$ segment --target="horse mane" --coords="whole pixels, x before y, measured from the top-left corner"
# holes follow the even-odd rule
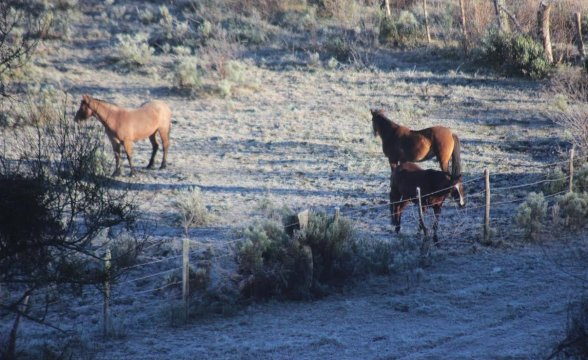
[[[111,105],[117,106],[119,106],[115,104],[115,103],[101,99],[97,98],[91,97],[91,99],[99,102],[104,103]]]
[[[386,126],[386,125],[390,128],[395,128],[399,126],[399,125],[394,122],[389,118],[385,115],[383,109],[376,109],[371,111],[372,112],[373,120],[374,120],[379,124],[377,125],[382,125]],[[383,129],[381,130],[385,130],[387,129]]]

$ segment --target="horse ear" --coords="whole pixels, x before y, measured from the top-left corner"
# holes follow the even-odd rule
[[[90,99],[89,95],[85,94],[82,96],[83,100],[83,101],[88,102],[90,101]]]

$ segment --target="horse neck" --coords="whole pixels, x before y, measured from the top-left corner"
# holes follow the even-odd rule
[[[120,109],[115,105],[104,102],[100,100],[92,99],[90,103],[90,107],[96,114],[96,116],[104,126],[112,130],[114,127],[115,120]]]
[[[380,116],[376,119],[378,119],[379,126],[378,126],[382,136],[388,136],[394,133],[400,126],[389,119],[385,117],[381,116]]]
[[[436,176],[429,177],[432,180],[430,185],[432,192],[436,192],[436,195],[447,195],[452,191],[452,187],[456,184],[453,183],[453,179],[444,172],[436,171]]]

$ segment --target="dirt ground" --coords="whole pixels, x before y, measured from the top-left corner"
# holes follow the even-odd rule
[[[128,186],[140,207],[139,222],[150,229],[152,250],[145,255],[144,262],[160,261],[133,270],[113,291],[114,339],[101,339],[101,298],[96,294],[86,294],[65,317],[52,319],[80,336],[80,357],[102,359],[188,359],[211,358],[246,359],[300,359],[323,358],[352,359],[535,359],[544,357],[564,334],[568,304],[576,300],[587,274],[578,250],[586,247],[584,233],[566,237],[547,231],[538,244],[527,244],[511,221],[517,206],[529,191],[542,190],[540,185],[511,188],[543,179],[550,163],[566,161],[567,142],[563,132],[541,114],[551,106],[552,97],[543,93],[541,83],[461,72],[460,63],[444,60],[422,49],[411,52],[388,50],[377,54],[383,58],[380,68],[359,70],[344,66],[336,69],[283,66],[292,55],[277,51],[264,54],[243,54],[242,62],[247,65],[245,85],[236,88],[233,97],[185,97],[174,90],[165,74],[121,73],[103,63],[110,43],[99,40],[76,40],[64,48],[45,47],[42,84],[52,84],[78,97],[87,93],[125,107],[135,107],[147,100],[157,98],[167,102],[174,112],[168,170],[140,170],[136,178],[118,177],[119,186]],[[414,129],[437,125],[449,126],[462,140],[462,158],[468,205],[459,211],[453,203],[445,206],[440,227],[441,247],[435,250],[430,267],[412,266],[399,255],[392,264],[393,275],[367,277],[324,299],[306,302],[269,302],[252,305],[229,316],[204,317],[182,326],[170,326],[170,313],[177,304],[177,289],[154,290],[169,283],[171,274],[179,271],[182,232],[175,219],[174,201],[193,185],[198,187],[213,219],[211,225],[189,231],[194,254],[210,248],[215,255],[213,284],[221,284],[233,270],[229,245],[238,239],[237,231],[262,215],[262,204],[331,211],[336,207],[354,222],[362,239],[391,241],[400,249],[418,241],[415,207],[406,210],[401,237],[391,233],[388,207],[389,169],[378,139],[373,137],[369,109],[382,107],[391,118]],[[493,190],[492,224],[499,247],[479,246],[483,214],[482,171],[489,168]],[[60,334],[23,322],[20,346],[31,347],[64,341]],[[148,140],[136,143],[134,164],[146,164],[151,151]],[[173,60],[161,54],[156,65],[162,68]],[[437,167],[431,160],[423,166]]]

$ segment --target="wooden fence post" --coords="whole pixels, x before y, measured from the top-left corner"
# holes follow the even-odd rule
[[[423,6],[425,25],[426,35],[427,39],[427,43],[430,44],[431,42],[430,30],[429,26],[428,15],[427,4],[427,0],[423,0]]]
[[[581,59],[584,60],[586,54],[585,52],[585,48],[582,36],[582,16],[580,12],[576,12],[578,13],[575,13],[576,33],[577,41],[577,46]]]
[[[420,187],[417,187],[416,189],[418,201],[418,210],[420,223],[423,229],[425,238],[426,237],[428,237],[428,234],[427,229],[425,224],[424,219],[422,208],[422,204],[421,193]]]
[[[185,320],[188,321],[189,311],[189,272],[190,268],[189,259],[189,240],[187,237],[183,239],[183,249],[182,253],[183,263],[182,270],[183,268],[182,275],[182,297],[184,308],[185,316]]]
[[[466,25],[466,21],[465,10],[464,0],[459,0],[459,2],[461,13],[461,23],[463,39],[464,52],[467,53],[469,49]]]
[[[25,313],[29,300],[30,296],[26,295],[23,300],[23,301],[18,307],[18,311],[16,315],[15,321],[9,334],[7,341],[6,348],[4,352],[4,359],[16,359],[16,344],[18,328],[20,323],[21,315]]]
[[[300,226],[300,230],[301,230],[305,229],[308,225],[309,219],[309,210],[305,210],[297,214],[299,224]]]
[[[103,333],[104,337],[108,337],[110,335],[111,331],[110,301],[111,291],[111,286],[110,282],[111,274],[111,252],[108,248],[105,255],[104,262],[105,280],[103,289],[104,291],[103,317]]]
[[[573,192],[573,185],[574,167],[574,163],[573,165],[574,159],[575,147],[573,144],[572,147],[570,151],[569,170],[569,191],[570,193]]]
[[[484,226],[484,242],[489,244],[490,238],[490,206],[491,202],[490,191],[490,183],[489,170],[485,168],[484,172],[485,182],[485,203]]]
[[[387,18],[391,18],[391,17],[390,0],[384,0],[386,15]]]
[[[540,9],[538,15],[539,33],[543,43],[545,59],[552,65],[554,61],[553,57],[552,46],[550,36],[550,16],[552,5],[549,0],[542,0],[540,4]]]

